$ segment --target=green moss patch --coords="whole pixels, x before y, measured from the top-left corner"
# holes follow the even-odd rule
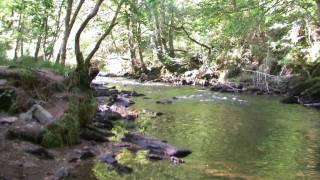
[[[96,112],[97,105],[94,97],[90,95],[79,98],[74,98],[71,100],[68,112],[66,112],[62,118],[55,123],[48,126],[45,131],[42,143],[43,146],[48,147],[53,147],[70,146],[78,143],[80,134],[81,128],[86,127],[91,121]]]

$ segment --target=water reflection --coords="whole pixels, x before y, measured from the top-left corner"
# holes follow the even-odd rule
[[[152,111],[163,112],[164,115],[155,119],[150,119],[149,125],[146,129],[147,133],[167,140],[171,143],[194,150],[193,154],[186,159],[187,163],[181,166],[174,166],[165,161],[145,164],[133,163],[135,171],[132,175],[119,177],[119,179],[235,179],[320,179],[320,175],[318,170],[319,164],[319,128],[319,120],[320,114],[318,110],[308,109],[298,105],[281,105],[278,97],[221,94],[195,88],[187,87],[145,86],[134,84],[125,87],[145,94],[151,99],[135,98],[136,104],[134,108],[147,108]],[[156,104],[155,101],[163,99],[172,99],[173,96],[177,98],[172,104],[166,105]]]

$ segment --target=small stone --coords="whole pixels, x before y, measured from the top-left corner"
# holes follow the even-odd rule
[[[8,81],[4,79],[0,79],[0,86],[5,86],[6,85]]]
[[[160,100],[155,102],[158,104],[172,104],[172,101],[170,100]]]
[[[67,178],[70,174],[69,170],[67,168],[63,167],[59,168],[54,174],[54,180],[61,180]]]
[[[88,150],[89,151],[82,152],[81,156],[80,157],[81,160],[84,160],[95,157],[95,155],[92,151]]]
[[[0,124],[11,124],[17,121],[19,119],[16,117],[4,117],[0,119]]]
[[[115,155],[111,154],[107,154],[105,155],[100,158],[102,162],[112,165],[117,163],[117,160],[115,159]]]
[[[154,115],[157,116],[161,116],[165,113],[159,112],[155,112]]]
[[[127,166],[119,164],[116,164],[114,167],[119,174],[129,174],[133,172],[133,169]]]

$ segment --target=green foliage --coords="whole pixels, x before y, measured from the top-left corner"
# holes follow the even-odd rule
[[[85,127],[86,126],[90,123],[94,116],[97,110],[97,103],[95,98],[91,95],[83,99],[80,99],[78,103],[78,114],[79,120],[81,127]]]
[[[13,60],[7,60],[3,58],[0,58],[0,65],[12,65],[18,67],[29,69],[31,68],[34,69],[46,68],[51,70],[59,74],[66,76],[71,72],[75,69],[74,68],[70,66],[65,66],[60,64],[56,64],[52,62],[48,61],[40,60],[42,59],[35,60],[34,57],[26,56],[24,56],[15,61]]]
[[[83,98],[76,98],[72,99],[69,105],[69,110],[65,113],[61,119],[57,120],[57,122],[53,124],[49,125],[45,131],[43,140],[42,145],[49,147],[53,147],[70,146],[79,143],[79,138],[81,127],[85,127],[92,119],[96,111],[97,106],[95,100],[93,96],[88,96]]]
[[[95,164],[93,168],[93,173],[98,180],[105,180],[114,179],[114,178],[119,176],[117,172],[112,170],[111,166],[101,162],[99,162]]]
[[[48,147],[55,147],[66,146],[64,145],[70,146],[75,144],[79,142],[79,138],[80,128],[78,117],[76,115],[69,113],[65,113],[65,114],[58,122],[48,126],[46,130],[45,129],[44,137],[42,143],[43,146]]]
[[[122,141],[121,140],[128,131],[123,123],[121,123],[123,124],[119,123],[115,125],[114,126],[112,129],[112,134],[113,132],[114,136],[110,137],[110,140],[118,142]]]

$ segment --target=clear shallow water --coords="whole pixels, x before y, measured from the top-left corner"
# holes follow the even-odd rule
[[[136,103],[133,108],[166,113],[163,116],[148,120],[148,125],[145,133],[167,140],[171,144],[191,149],[193,153],[185,159],[186,163],[178,166],[172,165],[166,161],[147,163],[135,163],[131,164],[134,170],[134,174],[127,176],[114,176],[114,179],[200,179],[320,179],[320,130],[320,112],[314,109],[305,108],[299,105],[286,105],[279,103],[279,97],[221,94],[192,87],[173,87],[156,84],[142,85],[135,83],[131,83],[123,88],[136,91],[143,94],[152,99],[147,99],[140,97],[134,99]],[[156,100],[171,99],[175,96],[179,98],[169,105],[156,104]],[[121,85],[121,81],[115,83]]]

